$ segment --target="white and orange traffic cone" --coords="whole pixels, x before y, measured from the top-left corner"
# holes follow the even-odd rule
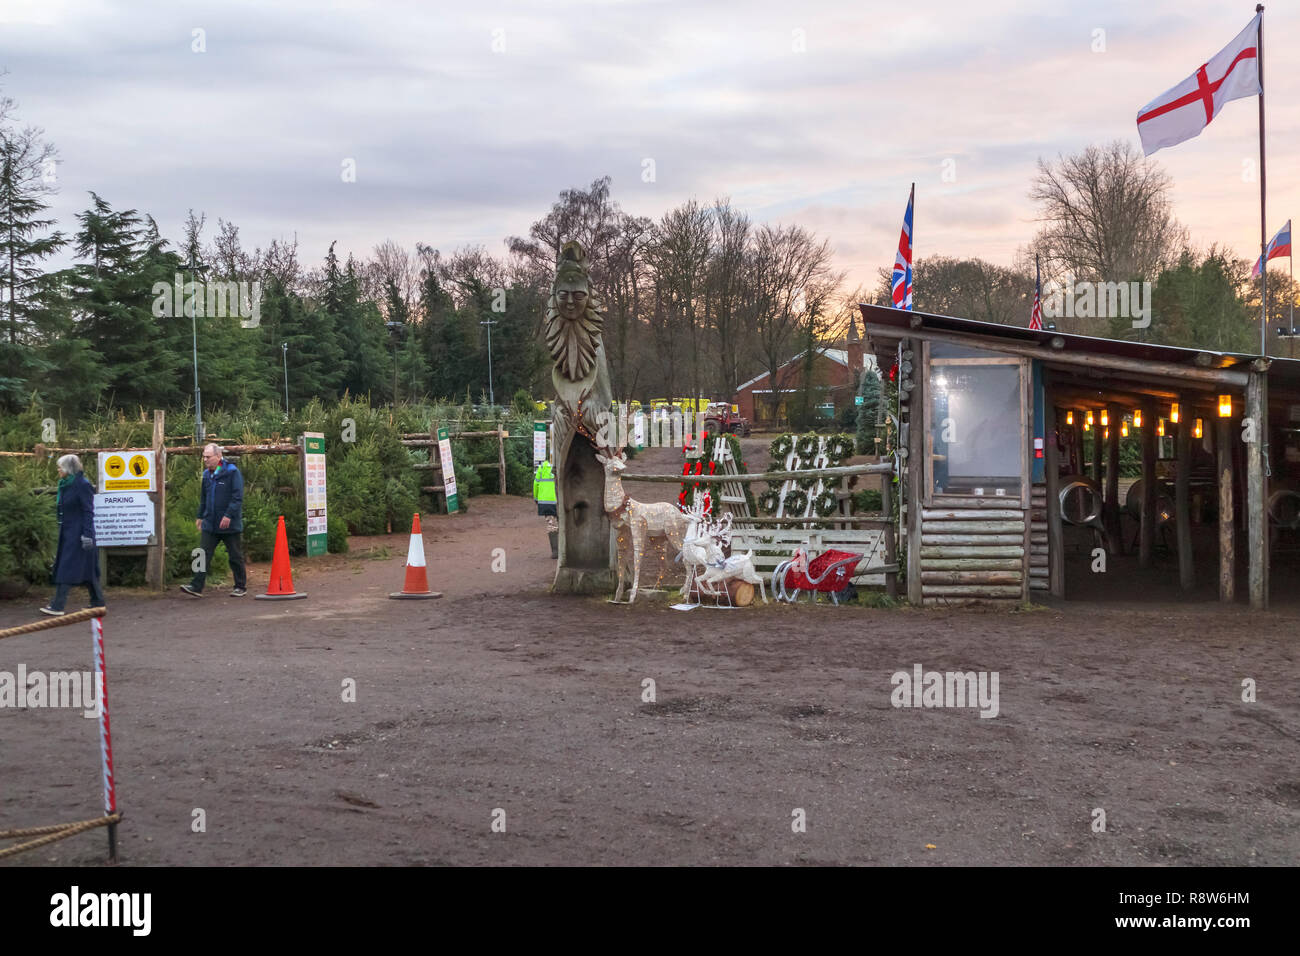
[[[426,599],[442,597],[441,592],[434,592],[429,589],[427,578],[427,570],[423,544],[419,513],[414,513],[403,591],[388,594],[391,599]]]

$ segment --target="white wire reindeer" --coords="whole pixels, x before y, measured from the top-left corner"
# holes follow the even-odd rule
[[[690,524],[680,557],[687,566],[686,580],[681,593],[687,597],[694,591],[719,601],[724,595],[731,601],[726,585],[728,580],[737,579],[758,585],[763,601],[767,603],[765,584],[754,568],[752,561],[753,552],[727,557],[722,549],[731,545],[733,515],[729,511],[716,521],[705,520],[703,503],[698,501],[690,509],[686,509]]]

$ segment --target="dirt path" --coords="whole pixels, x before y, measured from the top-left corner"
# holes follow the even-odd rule
[[[106,633],[125,864],[695,863],[1060,864],[1296,864],[1300,857],[1300,670],[1296,665],[1298,613],[1253,614],[1206,605],[1075,605],[1020,614],[815,607],[676,612],[661,597],[630,608],[546,593],[552,568],[543,525],[527,500],[475,498],[468,516],[423,519],[436,602],[388,601],[402,581],[406,535],[389,537],[390,558],[299,559],[294,578],[309,600],[279,604],[226,597],[111,593]],[[0,710],[0,828],[94,816],[99,798],[95,725],[74,710]],[[890,674],[925,669],[998,672],[999,716],[983,720],[976,709],[894,708]],[[0,671],[82,669],[90,655],[87,626],[0,641]],[[95,864],[103,857],[102,833],[45,847],[23,864]],[[37,601],[0,605],[0,627],[32,620]],[[1243,677],[1257,682],[1258,703],[1241,702]],[[249,591],[264,591],[268,568],[257,566]],[[1106,833],[1091,832],[1096,808],[1106,811]],[[356,680],[356,702],[342,701],[345,679]],[[791,832],[796,809],[806,815],[806,833]],[[196,808],[206,815],[206,832],[191,831]],[[495,548],[503,549],[506,571],[491,570]],[[505,833],[491,832],[497,809],[504,811]],[[656,700],[643,702],[645,680],[655,681]]]

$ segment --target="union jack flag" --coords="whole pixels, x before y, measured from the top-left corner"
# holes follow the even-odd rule
[[[1038,257],[1036,255],[1036,285],[1030,322],[1028,327],[1032,330],[1041,330],[1042,328],[1040,299],[1041,295],[1041,278],[1038,261]]]
[[[912,264],[912,244],[914,183],[911,190],[901,233],[891,280],[891,294],[893,307],[906,310],[912,310],[913,279]]]

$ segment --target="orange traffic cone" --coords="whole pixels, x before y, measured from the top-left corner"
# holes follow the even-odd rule
[[[254,599],[277,600],[287,600],[305,598],[305,593],[295,592],[292,579],[284,516],[279,516],[276,540],[273,555],[271,574],[267,592],[260,595],[256,595]]]
[[[440,592],[434,592],[429,589],[419,513],[414,513],[403,590],[389,595],[393,599],[422,599],[437,598],[442,596]]]

